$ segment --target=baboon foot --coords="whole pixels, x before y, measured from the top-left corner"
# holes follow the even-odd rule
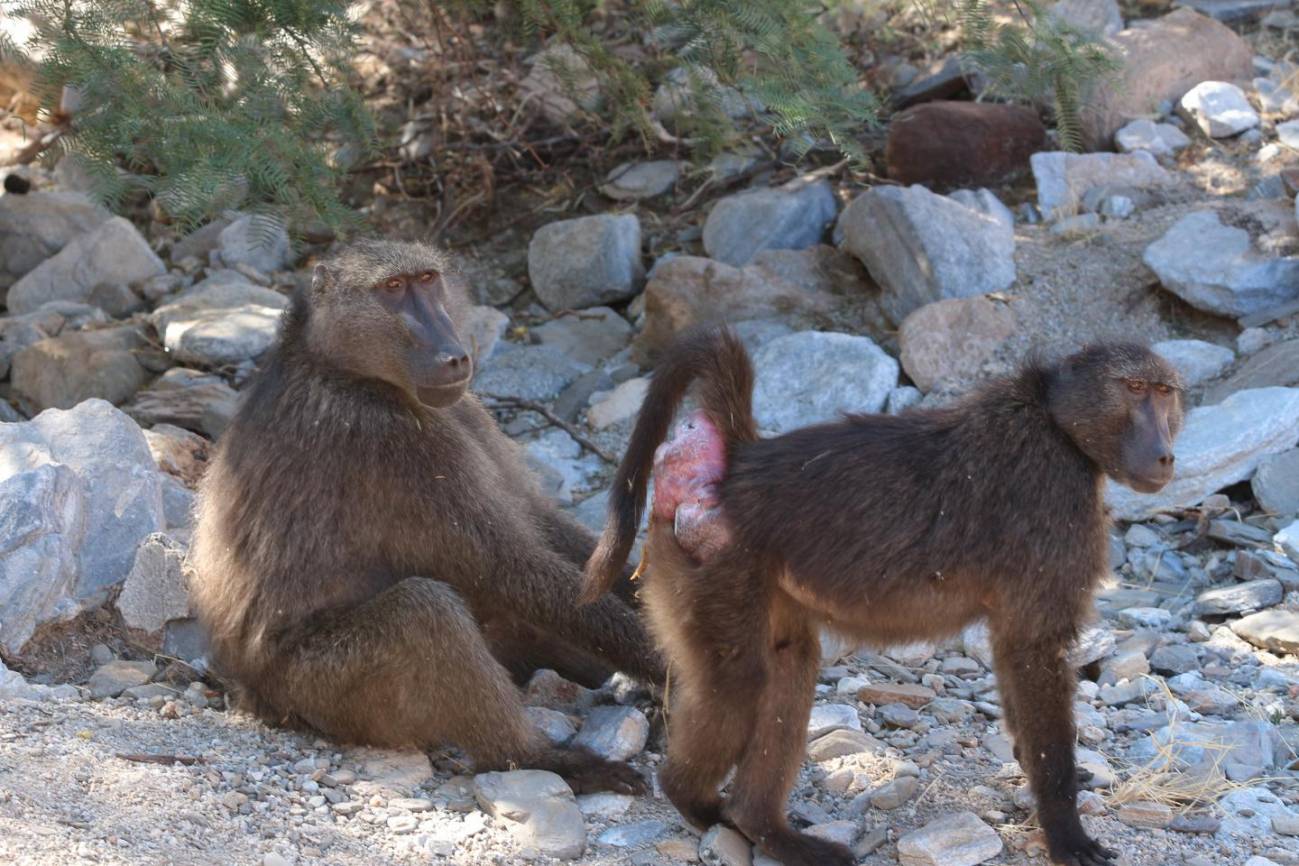
[[[554,757],[541,768],[552,770],[565,779],[576,794],[604,791],[632,795],[645,795],[648,790],[645,780],[639,772],[626,763],[607,760],[584,749],[572,748],[554,750]]]
[[[730,825],[723,813],[723,801],[716,792],[702,793],[694,787],[679,781],[672,771],[671,762],[660,772],[659,779],[664,793],[686,822],[696,829],[702,832],[719,823]]]
[[[1052,861],[1059,866],[1113,866],[1118,854],[1102,845],[1090,837],[1082,828],[1078,828],[1063,834],[1047,834],[1047,842],[1049,854]]]
[[[763,852],[787,866],[854,866],[856,858],[848,847],[838,843],[786,829],[781,831],[769,834],[757,843]]]

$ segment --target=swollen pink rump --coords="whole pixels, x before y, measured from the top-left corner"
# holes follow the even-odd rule
[[[688,552],[701,561],[707,560],[731,543],[732,533],[719,505],[717,486],[725,471],[725,449],[721,434],[701,411],[687,417],[677,428],[670,439],[659,446],[655,454],[653,467],[654,491],[652,515],[656,519],[672,521],[677,542]]]

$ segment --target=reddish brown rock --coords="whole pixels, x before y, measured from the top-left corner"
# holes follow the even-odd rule
[[[903,321],[899,333],[900,359],[904,370],[920,390],[928,392],[941,382],[962,382],[978,377],[984,363],[994,358],[997,351],[1015,332],[1017,318],[1008,305],[984,296],[943,300],[928,304],[912,313]]]
[[[986,103],[937,101],[915,106],[895,116],[890,124],[886,148],[886,157],[889,176],[905,185],[919,184],[941,188],[995,185],[1025,170],[1032,154],[1046,146],[1046,130],[1035,111],[1022,106]]]
[[[1176,101],[1201,81],[1233,81],[1252,78],[1252,53],[1249,43],[1223,24],[1188,8],[1180,8],[1142,27],[1125,29],[1114,36],[1115,55],[1123,62],[1122,70],[1100,86],[1098,91],[1086,103],[1082,116],[1084,140],[1090,150],[1112,149],[1114,133],[1131,120],[1147,116],[1164,100]]]

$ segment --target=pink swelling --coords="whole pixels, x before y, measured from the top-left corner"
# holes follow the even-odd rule
[[[731,543],[732,533],[718,502],[717,484],[723,476],[726,466],[725,449],[721,434],[702,412],[694,412],[677,427],[670,439],[658,447],[654,458],[653,475],[654,481],[653,518],[673,521],[675,538],[685,551],[705,562]]]

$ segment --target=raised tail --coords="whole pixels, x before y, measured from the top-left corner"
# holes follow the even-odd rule
[[[721,434],[729,453],[732,443],[757,439],[757,430],[752,411],[753,368],[747,352],[737,336],[727,327],[714,327],[684,335],[666,354],[656,370],[610,492],[606,525],[598,546],[586,564],[584,588],[579,602],[588,604],[608,592],[628,559],[644,513],[648,483],[657,447],[666,439],[672,420],[692,383],[700,381],[698,396],[701,408]]]

